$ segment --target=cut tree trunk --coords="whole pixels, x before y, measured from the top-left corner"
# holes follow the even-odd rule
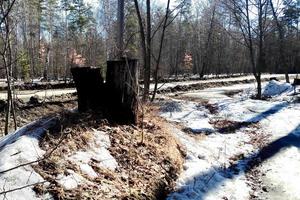
[[[139,90],[138,79],[139,75],[138,68],[138,64],[137,60],[133,59],[122,59],[124,60],[112,61],[108,61],[107,64],[106,85],[109,96],[107,103],[111,113],[115,119],[132,123],[136,124],[138,117],[138,98]]]
[[[98,110],[103,107],[103,103],[104,101],[103,97],[105,93],[104,92],[104,81],[101,75],[101,71],[100,68],[81,67],[77,67],[75,68],[71,68],[71,70],[77,91],[78,101],[78,109],[80,112],[84,112],[90,110]]]
[[[138,96],[139,92],[138,77],[138,64],[137,60],[129,59],[123,59],[116,61],[107,61],[107,67],[106,82],[105,84],[100,72],[100,68],[81,67],[71,68],[72,75],[76,86],[78,98],[78,109],[81,113],[89,110],[96,111],[102,111],[107,117],[119,122],[132,123],[136,124],[138,115]]]

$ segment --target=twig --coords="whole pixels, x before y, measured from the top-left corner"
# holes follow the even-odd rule
[[[19,187],[12,189],[0,192],[0,195],[4,195],[2,194],[6,195],[8,193],[14,192],[15,191],[24,189],[30,187],[41,184],[48,182],[49,181],[42,181],[40,182],[39,182],[27,185],[20,187]]]

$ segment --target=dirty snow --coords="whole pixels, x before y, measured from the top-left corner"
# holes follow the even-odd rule
[[[173,104],[169,102],[176,102],[176,109],[166,109],[166,104],[163,104],[160,115],[173,122],[179,122],[185,126],[191,128],[193,123],[197,124],[197,129],[206,128],[208,120],[220,119],[224,119],[242,122],[257,122],[262,128],[254,131],[259,134],[270,134],[269,141],[270,145],[275,146],[275,150],[271,151],[273,155],[262,162],[260,169],[265,176],[261,177],[263,182],[261,184],[268,188],[266,192],[259,197],[262,199],[299,199],[300,193],[297,186],[300,181],[300,109],[299,103],[291,103],[294,97],[290,95],[291,89],[289,84],[280,83],[275,81],[271,81],[264,86],[263,90],[265,95],[275,96],[276,98],[266,101],[254,100],[249,98],[256,89],[252,85],[246,84],[240,85],[243,91],[232,96],[226,96],[227,90],[236,90],[239,85],[235,86],[216,88],[212,88],[200,91],[179,94],[189,96],[202,98],[201,94],[212,103],[217,104],[219,109],[217,115],[212,115],[205,109],[194,102],[174,100],[167,100],[171,106]],[[249,143],[250,137],[246,133],[248,128],[241,128],[235,131],[234,134],[221,134],[212,129],[212,133],[200,139],[198,139],[174,127],[173,131],[176,136],[186,148],[187,154],[184,169],[177,182],[177,191],[169,195],[168,199],[249,199],[251,190],[249,183],[245,176],[244,172],[248,161],[259,154],[259,149],[257,149]],[[230,156],[243,155],[237,163],[237,170],[230,167]],[[278,144],[283,144],[283,148],[276,149]],[[293,138],[299,138],[291,141],[290,136]]]
[[[76,163],[80,164],[80,168],[85,172],[92,177],[96,176],[95,175],[91,168],[90,169],[87,165],[91,160],[91,159],[95,160],[100,163],[99,164],[100,167],[112,170],[115,170],[118,166],[117,162],[113,156],[110,153],[108,149],[111,145],[109,137],[105,132],[101,131],[97,131],[95,130],[93,134],[94,136],[94,141],[90,144],[90,148],[86,150],[84,150],[77,152],[73,155],[70,156],[69,160],[73,161]]]

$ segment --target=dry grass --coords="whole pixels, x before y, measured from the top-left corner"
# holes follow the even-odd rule
[[[55,199],[160,199],[164,199],[169,192],[174,188],[175,182],[182,168],[184,151],[179,144],[171,135],[167,123],[156,115],[156,109],[150,106],[145,106],[145,112],[144,121],[139,123],[138,127],[129,125],[120,125],[109,123],[98,114],[77,114],[67,113],[62,117],[61,124],[61,131],[58,130],[50,132],[41,142],[41,147],[46,150],[54,147],[61,136],[65,137],[62,143],[49,159],[44,160],[34,167],[37,172],[50,183],[47,187],[40,185],[35,187],[35,191],[39,194],[51,193]],[[78,166],[67,159],[68,156],[75,152],[89,147],[89,143],[93,141],[92,128],[98,130],[106,132],[109,136],[111,141],[111,146],[109,150],[117,161],[119,167],[114,171],[101,168],[95,160],[91,160],[89,164],[98,174],[98,177],[94,179],[82,174]],[[64,190],[57,182],[56,178],[58,174],[66,174],[67,169],[71,169],[86,178],[91,184],[83,184],[74,190]],[[141,143],[142,131],[144,134],[144,143]]]

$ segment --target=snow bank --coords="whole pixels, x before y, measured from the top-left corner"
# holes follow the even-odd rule
[[[45,130],[52,126],[56,123],[55,119],[45,119],[30,124],[20,129],[14,133],[8,135],[0,139],[0,172],[22,164],[38,160],[38,159],[42,158],[45,153],[39,146],[39,140],[45,132]],[[87,151],[80,151],[69,157],[68,159],[78,165],[82,173],[94,178],[98,176],[94,169],[89,164],[92,159],[99,162],[99,166],[107,169],[114,170],[117,168],[118,164],[107,148],[111,147],[110,140],[108,135],[103,132],[94,130],[94,139]],[[30,165],[27,166],[21,167],[5,173],[0,173],[0,192],[6,191],[12,189],[22,187],[30,184],[34,184],[45,181],[38,173],[37,174]],[[69,190],[77,188],[80,184],[94,184],[72,170],[67,170],[66,172],[57,176],[57,181],[64,189]],[[6,194],[6,199],[28,200],[29,199],[51,199],[49,194],[45,195],[41,198],[37,197],[35,192],[32,190],[32,186],[21,190],[17,190]],[[0,198],[4,198],[4,196],[0,194]]]
[[[291,84],[287,83],[282,83],[275,80],[272,80],[264,87],[262,92],[263,96],[272,97],[272,96],[276,96],[280,95],[284,93],[288,93],[293,91],[293,86]]]
[[[8,135],[0,140],[0,171],[6,170],[16,166],[22,164],[37,160],[42,157],[45,153],[39,146],[39,139],[45,132],[45,128],[52,126],[55,123],[54,119],[46,119],[36,122],[32,123],[18,130],[14,133]],[[33,168],[29,165],[18,168],[8,172],[4,173],[0,173],[0,192],[6,191],[12,189],[22,187],[31,184],[33,184],[44,181],[44,180],[40,175],[35,172]],[[16,199],[21,200],[38,199],[35,193],[30,186],[21,190],[19,190],[6,194],[6,199]],[[5,199],[3,195],[0,195],[0,199],[1,198]]]

